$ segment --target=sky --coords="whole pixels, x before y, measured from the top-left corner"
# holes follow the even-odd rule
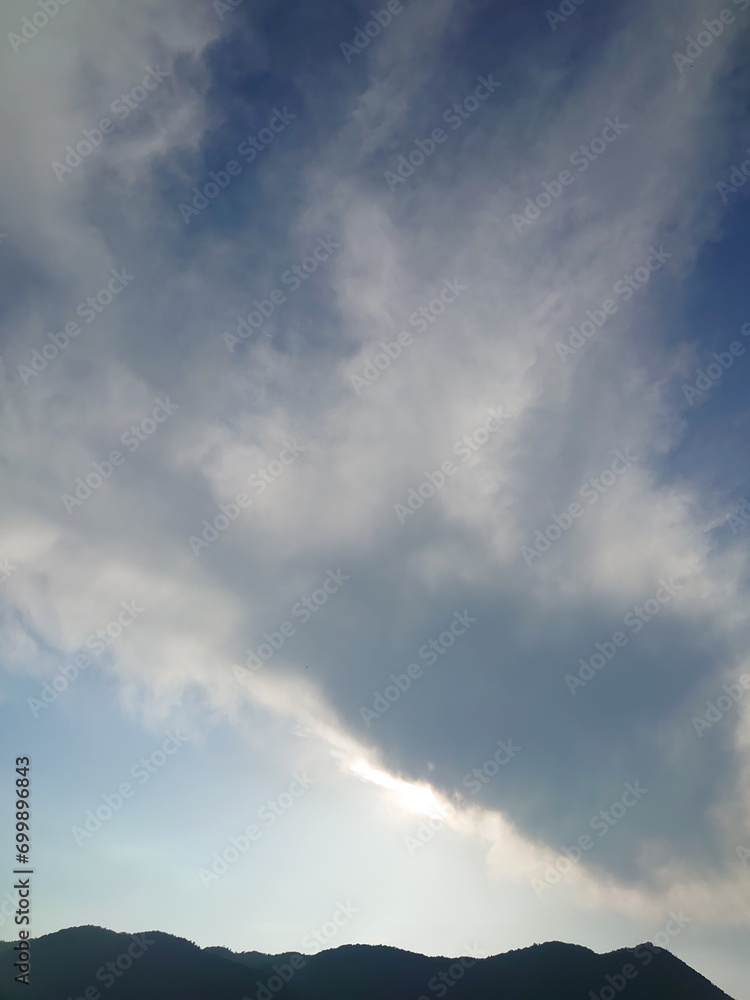
[[[551,939],[606,951],[655,939],[737,999],[750,1000],[743,968],[750,917],[750,672],[746,623],[750,506],[747,453],[750,316],[747,276],[750,173],[748,0],[624,0],[620,3],[456,0],[302,3],[295,0],[98,0],[16,0],[2,6],[0,249],[3,503],[0,524],[0,720],[6,788],[18,755],[30,757],[34,936],[85,923],[133,932],[152,928],[236,950],[312,952],[350,942],[389,944],[429,954],[494,954]],[[0,895],[12,887],[13,850],[6,838]],[[0,937],[13,938],[10,894],[0,904]]]

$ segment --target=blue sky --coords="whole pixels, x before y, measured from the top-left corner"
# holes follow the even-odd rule
[[[750,503],[746,458],[750,306],[746,292],[749,152],[746,1],[583,3],[560,22],[544,3],[406,2],[356,55],[349,48],[372,19],[370,3],[241,2],[232,12],[199,0],[65,5],[21,44],[22,22],[40,9],[26,0],[3,8],[1,79],[14,98],[0,112],[3,468],[0,715],[8,776],[17,753],[33,757],[35,889],[34,934],[85,922],[131,931],[155,928],[240,950],[295,950],[348,899],[359,912],[329,943],[382,942],[434,954],[493,953],[555,938],[606,950],[655,938],[678,911],[691,919],[667,946],[734,996],[748,1000],[741,971],[749,912],[750,680],[745,619]],[[123,782],[130,790],[99,829],[80,835],[86,816],[115,802]],[[256,839],[221,873],[222,856],[251,829]],[[521,747],[511,758],[495,758],[499,741]]]

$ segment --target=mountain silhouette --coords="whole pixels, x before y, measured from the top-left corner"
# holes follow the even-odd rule
[[[236,953],[221,947],[200,948],[190,941],[160,932],[129,935],[90,925],[62,930],[31,941],[31,985],[15,983],[13,943],[0,942],[0,1000],[208,1000],[442,1000],[612,1000],[622,994],[625,1000],[728,1000],[732,999],[672,954],[650,943],[601,955],[580,946],[552,941],[484,959],[429,957],[391,947],[363,945],[345,945],[310,956],[293,952],[272,956],[255,951]]]

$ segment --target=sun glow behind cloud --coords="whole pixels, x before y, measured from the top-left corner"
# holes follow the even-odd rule
[[[348,771],[362,780],[376,785],[388,791],[392,802],[405,811],[440,818],[448,816],[451,810],[447,802],[439,797],[429,786],[400,779],[369,764],[362,758],[348,766]]]

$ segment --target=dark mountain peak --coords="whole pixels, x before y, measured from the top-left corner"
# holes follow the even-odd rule
[[[581,1000],[627,989],[627,1000],[732,1000],[678,958],[650,942],[600,955],[580,945],[557,941],[539,943],[486,958],[427,956],[388,945],[346,944],[310,956],[294,952],[271,956],[257,951],[236,953],[222,946],[201,948],[194,943],[159,930],[130,934],[86,924],[45,935],[32,941],[32,979],[29,987],[14,983],[12,948],[0,948],[0,995],[6,1000],[165,1000],[395,1000],[448,997],[452,1000],[497,1000],[498,995],[514,1000]]]

